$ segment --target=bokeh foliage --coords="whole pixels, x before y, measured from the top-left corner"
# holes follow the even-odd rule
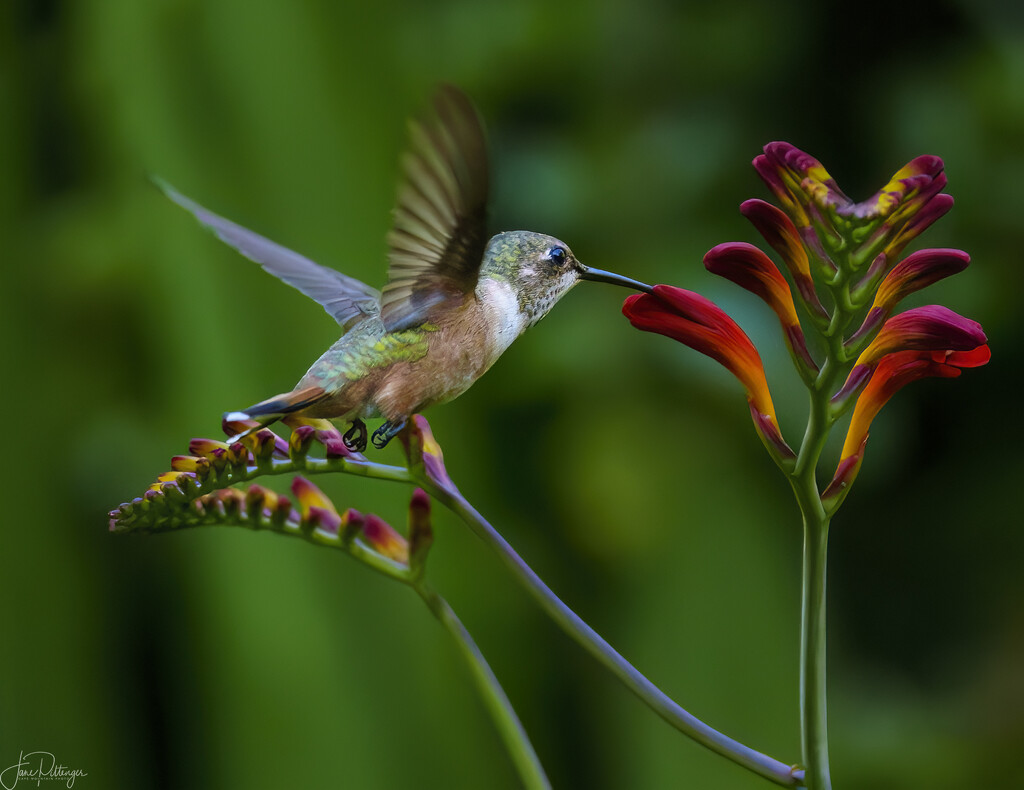
[[[957,205],[920,243],[968,250],[972,268],[927,294],[984,323],[994,362],[962,381],[916,383],[878,418],[862,477],[832,529],[831,657],[833,777],[849,788],[1004,786],[1024,769],[1024,582],[1019,571],[1024,542],[1013,494],[1020,478],[1018,403],[1024,139],[1024,19],[998,2],[939,2],[909,10],[895,4],[711,3],[365,3],[166,0],[16,0],[0,6],[0,301],[6,413],[0,603],[0,767],[17,761],[19,749],[45,749],[89,773],[82,788],[515,787],[515,777],[447,641],[415,598],[343,558],[273,536],[205,529],[164,538],[113,539],[105,531],[107,509],[142,490],[193,435],[217,435],[220,414],[289,387],[336,334],[324,312],[215,241],[146,182],[156,172],[202,203],[318,260],[379,285],[404,120],[442,79],[462,85],[477,101],[490,133],[495,186],[494,229],[529,228],[563,237],[585,263],[704,292],[727,309],[761,345],[784,430],[805,407],[769,312],[752,297],[704,272],[700,256],[721,240],[758,240],[735,209],[746,197],[768,197],[748,162],[768,140],[786,139],[821,159],[853,198],[866,197],[915,154],[942,155]],[[564,599],[666,691],[708,722],[780,759],[797,759],[798,523],[788,494],[750,429],[742,392],[725,371],[667,341],[635,333],[618,313],[623,293],[583,284],[464,397],[429,414],[458,485]],[[462,526],[438,512],[430,573],[489,656],[557,787],[758,787],[762,782],[678,738],[548,623]],[[348,478],[323,483],[334,500],[401,522],[408,491]]]

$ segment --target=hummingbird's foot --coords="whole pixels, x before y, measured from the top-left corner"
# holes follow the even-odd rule
[[[364,422],[359,419],[353,420],[350,428],[343,436],[343,440],[346,447],[353,452],[361,453],[366,450],[368,433]]]
[[[393,438],[402,431],[406,424],[406,419],[396,424],[386,420],[372,435],[372,442],[375,448],[379,449],[383,449],[389,442]]]

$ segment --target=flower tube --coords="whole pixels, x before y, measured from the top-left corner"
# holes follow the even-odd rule
[[[862,352],[842,387],[831,400],[839,412],[851,396],[867,382],[881,358],[904,351],[924,351],[941,352],[972,351],[988,341],[979,323],[964,317],[941,305],[929,305],[909,310],[888,319],[870,345]]]
[[[750,339],[730,317],[711,301],[691,291],[666,285],[655,285],[651,294],[639,294],[627,297],[621,310],[634,327],[670,337],[718,361],[738,378],[745,388],[755,426],[769,450],[782,458],[794,458],[794,453],[782,438],[760,356]]]
[[[779,270],[766,254],[756,247],[747,243],[734,242],[717,245],[704,256],[705,268],[732,281],[758,296],[772,308],[779,318],[788,348],[802,373],[812,377],[819,370],[808,350],[805,337],[798,318],[789,284]]]

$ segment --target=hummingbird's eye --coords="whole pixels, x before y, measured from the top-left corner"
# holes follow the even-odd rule
[[[555,246],[549,250],[546,257],[553,263],[558,266],[564,265],[567,259],[567,252],[563,247]]]

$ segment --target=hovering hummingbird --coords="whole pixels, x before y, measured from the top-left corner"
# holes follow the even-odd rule
[[[468,98],[455,87],[443,86],[434,96],[432,112],[410,124],[410,144],[404,156],[393,227],[389,235],[389,280],[380,292],[336,270],[318,264],[205,209],[164,184],[159,184],[166,194],[229,245],[320,304],[341,326],[344,334],[312,365],[293,390],[224,416],[230,420],[254,420],[265,426],[280,419],[291,427],[335,418],[352,424],[343,437],[348,448],[362,452],[368,443],[365,419],[381,416],[386,420],[372,435],[373,446],[381,449],[400,431],[410,416],[430,406],[452,400],[467,390],[526,328],[538,322],[580,279],[605,282],[650,292],[650,286],[616,274],[583,266],[565,243],[553,237],[529,231],[506,231],[488,239],[484,228],[489,184],[485,141],[478,117]]]

